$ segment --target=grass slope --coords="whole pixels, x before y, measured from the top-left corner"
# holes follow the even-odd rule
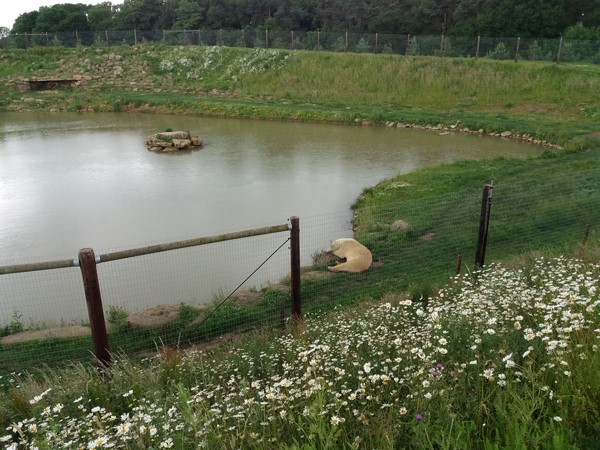
[[[5,110],[48,109],[119,111],[143,107],[163,112],[303,120],[383,123],[387,121],[426,124],[460,124],[473,130],[508,131],[531,134],[561,145],[574,136],[599,131],[600,105],[600,66],[560,64],[545,62],[515,62],[477,59],[315,52],[214,47],[168,47],[160,45],[143,45],[138,47],[86,48],[41,47],[24,50],[0,50],[0,78],[7,86],[0,97],[0,108]],[[21,77],[73,77],[84,78],[84,83],[68,92],[40,93],[27,92],[26,96],[40,101],[23,103],[23,93],[18,91],[17,79]]]

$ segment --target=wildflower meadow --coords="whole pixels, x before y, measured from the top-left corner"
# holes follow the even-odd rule
[[[540,258],[519,269],[494,264],[478,272],[458,276],[428,299],[415,300],[403,294],[388,294],[383,300],[367,301],[360,306],[306,317],[304,323],[284,333],[273,330],[260,330],[210,350],[163,350],[159,356],[136,362],[122,357],[103,373],[82,365],[47,372],[40,378],[17,373],[1,381],[9,399],[1,403],[0,416],[6,425],[0,440],[3,449],[116,449],[209,448],[254,449],[528,448],[595,448],[600,436],[600,359],[598,348],[600,333],[600,265],[562,257],[554,259]]]

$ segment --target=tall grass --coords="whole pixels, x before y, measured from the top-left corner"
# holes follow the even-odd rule
[[[249,77],[239,84],[242,91],[254,94],[293,98],[299,101],[356,106],[377,104],[398,109],[417,108],[434,111],[449,111],[464,110],[486,112],[508,112],[512,115],[541,115],[553,118],[575,118],[581,115],[581,108],[598,102],[589,96],[590,92],[600,93],[600,69],[594,65],[583,68],[545,63],[529,62],[518,63],[481,59],[408,57],[389,55],[318,53],[298,52],[283,70],[270,72],[260,77]]]
[[[138,365],[123,358],[101,375],[84,366],[48,372],[43,380],[32,380],[15,374],[3,381],[9,393],[0,404],[0,416],[7,432],[0,438],[6,448],[215,448],[300,449],[381,448],[594,448],[600,433],[600,386],[597,382],[600,359],[598,350],[600,306],[599,265],[565,258],[540,258],[516,271],[497,264],[472,275],[459,277],[424,303],[395,294],[352,310],[336,310],[332,314],[308,317],[304,326],[280,335],[263,331],[215,350],[186,352],[164,349],[163,354]]]
[[[500,131],[508,130],[536,135],[561,144],[574,136],[597,131],[600,114],[600,66],[522,61],[518,63],[485,59],[407,56],[212,47],[170,47],[149,44],[133,47],[126,46],[107,48],[0,50],[0,77],[12,83],[1,100],[0,108],[8,110],[24,108],[15,81],[18,77],[71,77],[76,74],[87,80],[69,93],[28,93],[45,98],[44,104],[27,107],[119,111],[131,104],[143,104],[158,112],[326,121],[383,123],[387,121],[426,124],[455,124],[475,130]],[[114,75],[115,65],[122,67],[122,73]]]

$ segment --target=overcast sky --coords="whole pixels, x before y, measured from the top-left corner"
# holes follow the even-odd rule
[[[19,15],[24,13],[38,10],[42,6],[51,6],[57,4],[73,3],[71,4],[82,3],[87,5],[98,4],[107,0],[0,0],[0,25],[11,29],[13,26],[16,19]],[[113,4],[122,4],[124,0],[109,0]]]

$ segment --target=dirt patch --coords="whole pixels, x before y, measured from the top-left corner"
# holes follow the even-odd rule
[[[319,280],[326,279],[331,277],[335,274],[334,273],[329,271],[310,271],[303,274],[302,277],[303,280]]]
[[[165,354],[169,352],[196,352],[216,348],[225,342],[230,341],[241,336],[241,333],[226,333],[226,334],[210,340],[177,349],[171,349],[167,348],[151,350],[148,350],[136,353],[136,357],[143,358],[150,358]]]
[[[235,306],[240,307],[247,306],[255,303],[261,298],[262,294],[256,291],[237,291],[232,297],[233,303],[234,301]]]
[[[596,138],[600,138],[600,131],[596,131],[598,132],[594,132],[590,134],[590,137]]]
[[[80,325],[73,325],[71,326],[65,326],[36,330],[29,330],[3,337],[0,341],[0,344],[7,345],[20,343],[37,340],[45,340],[57,338],[70,338],[90,335],[91,331],[89,327]]]
[[[128,318],[129,325],[138,328],[156,328],[167,324],[176,319],[179,314],[181,306],[180,304],[169,305],[163,304],[149,309],[132,314]]]

